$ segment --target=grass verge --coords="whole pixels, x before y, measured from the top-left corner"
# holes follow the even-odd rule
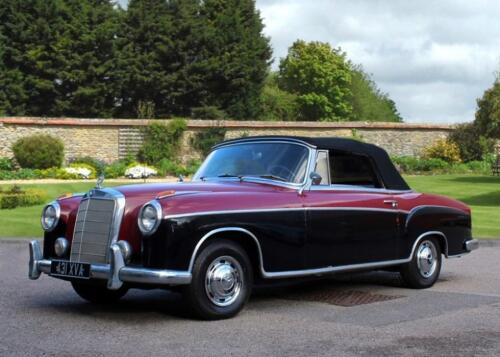
[[[431,193],[445,195],[463,201],[472,208],[473,220],[473,233],[476,238],[500,238],[500,177],[464,175],[437,175],[435,176],[406,176],[405,178],[413,189],[419,192]],[[43,204],[37,206],[0,210],[0,237],[36,237],[42,235],[39,219]],[[55,198],[69,192],[85,192],[94,186],[94,182],[72,183],[42,184],[20,184],[24,188],[36,188],[45,190],[49,197]],[[116,182],[108,182],[108,186],[116,186],[124,183]]]

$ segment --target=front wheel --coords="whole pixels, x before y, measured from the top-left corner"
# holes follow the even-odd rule
[[[401,273],[403,279],[409,287],[419,289],[431,287],[438,279],[440,272],[442,263],[442,259],[440,247],[436,239],[431,237],[422,240],[418,245],[414,253],[410,262],[402,266]]]
[[[88,282],[72,281],[71,283],[73,288],[78,295],[82,298],[92,303],[99,304],[108,304],[114,302],[118,300],[126,294],[128,290],[125,286],[117,290],[108,290],[106,282]]]
[[[249,298],[252,289],[253,279],[251,264],[247,254],[239,245],[227,240],[213,242],[206,246],[196,259],[192,273],[192,283],[184,288],[184,295],[195,315],[203,319],[212,320],[228,318],[234,316],[242,309]]]

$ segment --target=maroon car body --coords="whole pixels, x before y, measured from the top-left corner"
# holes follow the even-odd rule
[[[58,199],[49,210],[45,209],[42,218],[45,228],[43,254],[37,241],[31,242],[30,278],[35,279],[43,272],[70,281],[81,296],[91,301],[110,301],[123,295],[129,287],[140,288],[181,286],[197,315],[206,318],[231,317],[243,307],[253,285],[265,280],[314,276],[339,272],[384,268],[399,269],[410,287],[421,288],[431,286],[438,279],[442,256],[460,256],[478,247],[471,235],[471,211],[464,203],[445,197],[418,193],[410,189],[396,170],[383,150],[373,145],[346,139],[317,139],[286,137],[256,137],[229,141],[216,146],[191,182],[131,185],[111,188],[97,188],[87,193]]]

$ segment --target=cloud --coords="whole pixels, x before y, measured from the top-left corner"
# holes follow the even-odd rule
[[[500,71],[500,0],[433,0],[419,1],[397,0],[255,0],[264,20],[266,35],[270,37],[275,59],[273,67],[278,68],[280,58],[286,56],[288,47],[297,39],[328,42],[335,47],[341,46],[352,62],[362,65],[367,72],[372,74],[379,87],[392,97],[407,122],[450,123],[473,121],[477,100],[493,83],[495,71]],[[125,5],[128,0],[119,0],[120,4]]]
[[[266,26],[265,32],[271,39],[275,57],[274,68],[279,64],[279,58],[285,56],[289,46],[298,38],[310,41],[317,40],[331,43],[335,47],[340,46],[354,63],[362,64],[366,71],[370,73],[383,91],[388,92],[395,101],[404,118],[410,122],[461,122],[473,120],[477,98],[492,84],[495,71],[500,69],[500,2],[493,0],[431,0],[425,1],[381,0],[256,0]]]

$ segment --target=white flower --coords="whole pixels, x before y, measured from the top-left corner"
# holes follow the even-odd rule
[[[81,178],[85,179],[89,179],[91,174],[92,173],[90,169],[83,167],[67,167],[63,169],[68,173],[71,174],[79,175]]]
[[[136,179],[143,178],[148,178],[148,177],[157,175],[157,171],[154,169],[150,167],[139,165],[128,168],[125,172],[125,176],[128,177]]]

